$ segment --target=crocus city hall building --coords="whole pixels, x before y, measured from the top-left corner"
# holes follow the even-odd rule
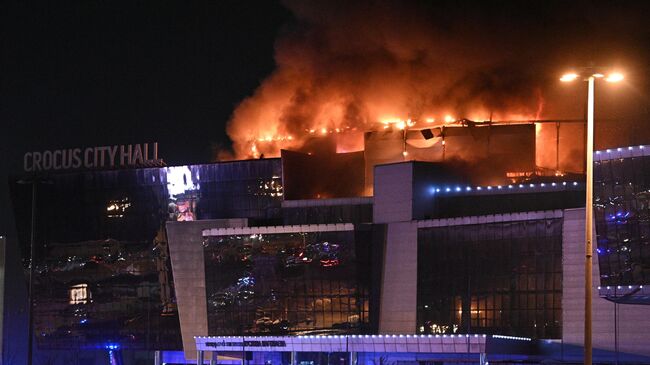
[[[79,363],[236,364],[324,364],[447,363],[578,361],[582,359],[584,287],[585,182],[581,172],[540,171],[534,124],[496,125],[465,125],[438,130],[369,132],[364,135],[364,151],[340,154],[330,151],[283,151],[281,157],[184,166],[163,166],[156,146],[133,167],[109,164],[120,159],[118,149],[112,161],[108,147],[105,159],[96,158],[97,149],[79,150],[79,169],[44,170],[44,153],[39,154],[40,169],[12,179],[10,186],[24,262],[34,259],[33,298],[34,340],[39,351],[78,350]],[[595,152],[594,198],[596,243],[594,248],[593,331],[595,361],[650,362],[650,221],[650,146],[628,146]],[[35,247],[29,251],[32,230]],[[85,162],[99,167],[82,169]]]

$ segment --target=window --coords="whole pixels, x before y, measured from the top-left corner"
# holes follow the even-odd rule
[[[561,254],[561,219],[441,227],[420,229],[418,233],[418,291],[417,324],[419,333],[494,333],[543,338],[559,338],[561,333],[560,311],[562,289]]]
[[[78,285],[71,286],[69,290],[70,301],[69,303],[74,305],[79,304],[86,304],[90,301],[92,297],[91,293],[88,289],[88,284],[76,284]]]

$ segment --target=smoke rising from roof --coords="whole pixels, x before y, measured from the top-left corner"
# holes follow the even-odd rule
[[[602,49],[617,51],[616,37],[604,36],[596,42],[585,43],[586,39],[598,37],[601,23],[607,23],[620,37],[644,25],[642,19],[628,8],[623,22],[602,6],[591,13],[583,2],[565,3],[499,2],[495,3],[444,1],[433,4],[416,2],[334,1],[322,2],[286,1],[285,5],[295,14],[296,22],[285,29],[277,40],[275,49],[276,69],[255,91],[236,108],[228,125],[228,131],[237,158],[279,155],[280,148],[299,148],[310,134],[326,134],[352,130],[376,129],[380,121],[387,118],[409,118],[420,121],[430,118],[440,121],[447,115],[478,120],[537,119],[550,116],[564,116],[564,110],[583,109],[565,101],[566,96],[553,90],[548,97],[549,85],[557,83],[557,75],[567,65],[586,64],[587,60],[597,61]]]

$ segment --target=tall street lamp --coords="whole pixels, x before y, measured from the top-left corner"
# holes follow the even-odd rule
[[[603,79],[609,82],[617,82],[622,81],[624,77],[622,73],[618,72],[612,72],[606,75],[596,68],[587,68],[578,73],[574,72],[565,74],[559,80],[563,82],[569,82],[577,80],[588,81],[587,124],[586,172],[586,208],[585,231],[586,244],[585,245],[585,280],[584,335],[584,364],[588,365],[592,365],[592,265],[593,239],[592,235],[593,215],[593,149],[594,127],[594,88],[596,79]]]
[[[34,300],[34,280],[36,253],[36,230],[35,230],[37,202],[37,186],[40,184],[52,184],[52,181],[40,176],[33,176],[32,178],[19,180],[16,183],[23,185],[31,185],[31,213],[30,236],[30,242],[29,263],[28,270],[29,274],[28,281],[28,303],[27,320],[28,324],[27,359],[27,365],[31,365],[33,362],[33,354]]]

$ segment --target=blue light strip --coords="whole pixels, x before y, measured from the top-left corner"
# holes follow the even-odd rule
[[[265,338],[274,338],[291,337],[307,339],[320,339],[324,340],[336,338],[365,338],[459,338],[476,337],[474,338],[482,337],[484,338],[488,336],[484,334],[438,334],[434,335],[430,334],[419,335],[415,334],[379,334],[377,335],[309,335],[287,336],[244,336],[246,339]],[[242,336],[194,336],[194,339],[209,339],[213,338],[226,339],[241,340]]]
[[[594,154],[594,159],[596,162],[623,158],[628,158],[646,156],[650,156],[650,146],[638,145],[640,146],[631,146],[595,151]]]
[[[642,289],[645,287],[642,285],[626,285],[628,286],[622,285],[624,286],[608,286],[604,287],[598,286],[598,290],[603,291],[623,290],[632,290],[638,288],[638,289]],[[620,294],[624,294],[622,291]]]
[[[496,338],[512,340],[527,341],[532,341],[532,339],[531,338],[521,337],[512,336],[500,335],[494,335],[491,337]]]
[[[438,194],[451,195],[483,195],[506,194],[518,193],[539,192],[546,192],[574,190],[584,190],[585,182],[566,182],[537,183],[515,184],[488,186],[431,186],[428,191],[432,195]]]

